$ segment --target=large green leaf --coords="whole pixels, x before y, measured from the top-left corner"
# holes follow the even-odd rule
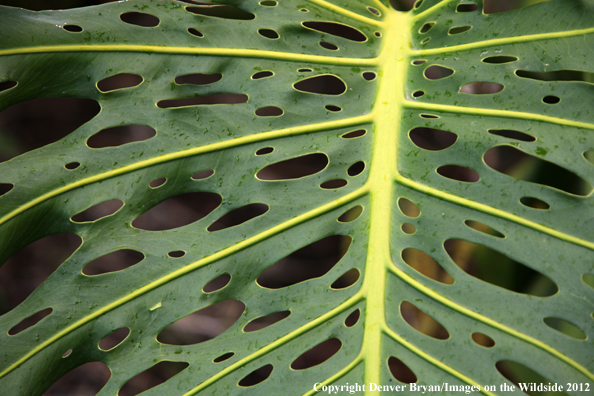
[[[107,365],[112,375],[99,394],[114,395],[131,378],[163,361],[189,363],[183,371],[145,394],[313,394],[313,385],[367,384],[367,394],[378,394],[369,384],[395,385],[413,381],[417,385],[496,386],[483,394],[522,394],[521,390],[500,393],[500,385],[514,382],[555,382],[576,396],[593,383],[594,235],[592,230],[594,174],[588,152],[594,150],[592,101],[594,2],[585,0],[517,1],[516,9],[502,13],[495,1],[419,0],[411,12],[397,12],[381,0],[228,0],[235,9],[169,1],[137,0],[64,11],[35,12],[0,6],[0,110],[39,97],[87,98],[99,102],[100,112],[65,138],[0,164],[0,181],[7,192],[0,197],[0,263],[22,248],[52,234],[74,233],[83,244],[23,302],[0,317],[0,383],[12,395],[39,395],[69,370],[97,360]],[[178,346],[159,335],[169,325],[194,312],[229,299],[245,309],[231,327],[211,340]],[[170,230],[145,230],[130,225],[136,218],[171,197],[198,191],[202,219]],[[153,138],[116,147],[90,148],[86,140],[104,129],[123,125],[148,125],[157,132]],[[87,263],[123,248],[141,252],[145,259],[125,270],[97,275],[82,274]],[[260,275],[283,258],[303,255],[303,248],[318,259],[313,277],[299,283],[288,259],[269,284]],[[95,205],[115,199],[125,203],[115,214],[93,221],[73,221],[72,217]],[[330,339],[324,346],[336,353],[320,365],[300,370],[293,362],[306,351]],[[142,76],[132,87],[102,92],[96,83],[123,72]],[[216,231],[210,226],[222,216],[245,205],[248,221]],[[291,315],[259,331],[243,331],[251,320],[286,310]],[[124,342],[106,352],[97,343],[122,326],[131,330]],[[203,85],[184,84],[179,75],[221,73],[220,80]],[[24,331],[13,330],[23,319],[51,307],[51,314]],[[124,22],[133,11],[159,18],[153,27]],[[202,291],[207,283],[225,273],[231,281],[215,292]],[[261,367],[266,379],[251,387],[241,380]],[[300,157],[275,173],[266,166]],[[435,319],[445,330],[416,313],[414,306]],[[215,172],[204,178],[191,176],[208,169]],[[419,394],[407,384],[401,394]],[[583,385],[575,391],[567,389],[567,382]],[[429,394],[461,392],[430,389]],[[295,83],[319,75],[312,83]]]

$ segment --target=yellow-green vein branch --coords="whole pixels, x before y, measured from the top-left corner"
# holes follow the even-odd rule
[[[520,36],[488,40],[466,44],[456,45],[448,47],[443,47],[431,49],[417,50],[410,51],[412,56],[422,56],[449,53],[453,52],[466,51],[474,49],[490,47],[510,44],[525,43],[546,40],[572,37],[581,36],[594,33],[594,28],[589,28],[585,29],[582,29],[567,31]]]
[[[331,384],[338,380],[355,368],[359,364],[364,361],[363,360],[364,353],[362,349],[361,351],[354,360],[349,363],[348,365],[332,376],[325,380],[320,383],[319,390],[322,386]],[[312,386],[312,389],[304,394],[302,396],[311,396],[320,392],[315,391]]]
[[[269,229],[263,232],[186,266],[141,287],[86,316],[60,331],[38,345],[13,364],[0,373],[0,379],[11,372],[37,353],[61,338],[87,323],[112,310],[148,292],[206,265],[222,259],[232,254],[242,250],[284,231],[350,202],[368,193],[368,184],[344,196]]]
[[[65,45],[43,46],[19,48],[0,50],[0,56],[43,53],[78,52],[127,52],[150,53],[177,55],[205,55],[230,57],[253,58],[303,62],[334,65],[355,66],[374,66],[378,63],[376,58],[342,58],[334,57],[259,50],[243,49],[221,48],[183,47],[173,47],[150,45],[125,45],[121,44],[105,45],[100,45],[91,44],[87,45]]]
[[[375,20],[361,15],[330,3],[324,0],[308,0],[309,3],[315,4],[336,13],[341,14],[351,19],[356,20],[360,22],[366,23],[370,25],[378,27],[383,27],[383,22]]]
[[[359,292],[325,314],[312,321],[262,348],[250,355],[240,360],[226,368],[183,395],[184,396],[191,396],[206,388],[215,382],[221,379],[237,369],[262,356],[287,343],[301,335],[328,321],[337,315],[345,311],[363,299],[363,294],[360,290]],[[347,369],[352,365],[348,365],[338,372],[339,377],[347,373]]]
[[[498,322],[477,313],[469,309],[455,303],[418,282],[392,263],[389,268],[390,272],[408,284],[427,296],[440,303],[458,312],[475,320],[483,323],[535,346],[545,351],[569,365],[590,379],[594,381],[594,373],[592,373],[575,361],[555,349],[540,341],[520,332],[510,328]]]
[[[484,390],[482,386],[475,381],[447,365],[441,362],[412,344],[405,340],[388,327],[386,325],[382,330],[391,338],[424,360],[430,363],[449,374],[467,384],[477,386],[481,389],[481,393],[491,396],[497,396],[489,391]]]
[[[594,130],[594,124],[590,123],[568,120],[556,117],[530,113],[506,110],[499,110],[480,108],[462,107],[440,104],[432,104],[428,103],[407,101],[403,105],[405,108],[419,110],[428,110],[471,115],[519,119],[549,123],[566,126]]]
[[[130,172],[171,161],[191,156],[235,147],[251,143],[293,135],[323,131],[331,129],[359,125],[371,121],[371,115],[366,115],[348,119],[288,128],[251,135],[167,154],[131,164],[126,166],[85,178],[69,184],[40,196],[33,200],[26,203],[0,218],[0,225],[29,209],[49,199],[77,188]]]
[[[441,9],[442,8],[446,5],[456,0],[443,0],[424,11],[418,14],[413,17],[413,20],[420,19],[425,17],[437,10]]]

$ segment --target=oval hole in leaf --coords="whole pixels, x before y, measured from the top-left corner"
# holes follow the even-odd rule
[[[65,358],[71,355],[73,351],[72,349],[69,349],[67,350],[63,353],[62,358]]]
[[[421,44],[425,44],[430,41],[431,38],[429,37],[427,38],[425,38],[422,42],[421,40]]]
[[[240,104],[248,102],[248,96],[244,94],[213,94],[209,95],[187,98],[163,100],[157,102],[157,107],[162,109],[175,108],[179,108],[191,106],[209,105],[232,104]]]
[[[414,8],[416,10],[418,9],[423,5],[424,1],[425,0],[416,0],[418,1],[414,2]],[[413,3],[413,1],[411,1],[409,0],[408,3]]]
[[[226,19],[239,20],[251,20],[255,18],[255,15],[251,13],[235,7],[227,5],[206,5],[198,7],[186,7],[187,11],[194,14]]]
[[[484,0],[484,5],[483,14],[490,14],[506,12],[512,11],[527,7],[536,4],[544,2],[549,0],[516,0],[512,1],[490,0]]]
[[[472,12],[477,10],[478,8],[477,4],[459,4],[456,9],[457,12]]]
[[[418,308],[413,304],[407,301],[403,301],[400,305],[401,314],[404,319],[411,327],[424,334],[431,337],[442,340],[448,339],[450,336],[447,330],[438,322],[433,318]]]
[[[298,72],[303,73],[309,72],[313,72],[313,69],[307,68],[302,68],[298,69]]]
[[[144,80],[142,76],[136,74],[126,73],[121,73],[105,78],[97,82],[97,88],[103,93],[111,92],[117,90],[128,88],[135,87],[141,84]]]
[[[0,152],[0,163],[16,156],[58,141],[95,117],[101,109],[99,103],[93,99],[73,98],[38,98],[19,103],[11,106],[0,112],[0,135],[4,141],[11,141],[11,144]]]
[[[420,29],[419,32],[420,34],[424,34],[428,32],[435,24],[435,22],[427,22],[429,23],[425,23]]]
[[[292,313],[286,309],[285,311],[281,311],[272,313],[255,319],[251,321],[244,327],[243,332],[252,332],[260,330],[272,325],[288,317]]]
[[[413,225],[409,223],[403,223],[401,227],[402,231],[406,234],[411,235],[415,233],[416,231],[416,227]]]
[[[292,86],[298,91],[308,93],[328,95],[340,95],[346,92],[347,88],[346,84],[341,79],[333,75],[327,74],[307,78],[297,82]]]
[[[388,359],[388,366],[391,373],[396,380],[400,382],[408,384],[418,382],[417,377],[411,369],[399,359],[393,356]]]
[[[351,327],[355,325],[359,321],[361,314],[360,309],[357,309],[350,314],[349,314],[344,323],[346,327]]]
[[[591,184],[576,174],[556,164],[541,159],[535,156],[526,153],[512,146],[497,146],[490,149],[485,153],[484,158],[485,163],[490,167],[495,170],[519,180],[535,183],[555,188],[571,194],[582,196],[586,196],[590,194],[593,189]],[[533,170],[532,172],[526,172],[527,168]]]
[[[326,49],[331,50],[333,51],[338,50],[338,46],[335,45],[324,41],[320,41],[320,46]]]
[[[103,351],[108,351],[115,348],[119,345],[127,338],[131,331],[128,327],[122,327],[115,330],[107,336],[100,340],[98,344],[98,348]]]
[[[418,127],[411,130],[409,133],[410,138],[414,144],[423,149],[433,151],[443,150],[453,145],[456,141],[458,137],[457,135],[451,132],[434,128]]]
[[[255,370],[246,376],[238,382],[238,385],[244,387],[248,387],[256,385],[266,380],[271,374],[273,370],[273,366],[270,364],[268,364],[256,370]]]
[[[543,210],[547,210],[550,209],[550,205],[544,201],[534,197],[523,197],[521,198],[520,199],[520,203],[525,206],[535,209]]]
[[[108,201],[104,202],[94,205],[87,209],[71,217],[71,220],[76,223],[80,223],[93,222],[103,218],[114,214],[122,208],[124,204],[124,202],[118,199]]]
[[[445,165],[440,167],[436,170],[438,174],[444,177],[458,181],[474,183],[479,181],[480,177],[478,173],[473,170],[469,168],[457,165]]]
[[[150,368],[138,374],[126,382],[118,392],[118,396],[134,396],[147,390],[157,386],[165,382],[181,372],[189,366],[189,363],[185,362],[161,361]]]
[[[409,0],[390,0],[390,4],[395,10],[404,12],[409,11],[413,8],[413,2]],[[422,1],[418,2],[422,4]]]
[[[477,231],[493,236],[500,238],[504,238],[506,236],[505,235],[491,227],[483,223],[477,221],[471,220],[465,220],[465,225]]]
[[[381,16],[381,15],[380,11],[372,7],[367,7],[368,11],[374,15],[377,16]]]
[[[17,86],[17,82],[15,81],[2,81],[4,82],[0,82],[0,92],[4,91]]]
[[[292,253],[274,264],[268,268],[257,278],[257,282],[260,286],[271,289],[277,289],[290,286],[305,281],[323,276],[341,260],[347,252],[352,241],[352,237],[341,235],[332,235],[312,243]]]
[[[535,371],[522,364],[508,360],[500,360],[495,365],[497,370],[506,378],[518,387],[519,387],[519,383],[524,383],[528,385],[528,389],[524,392],[531,396],[555,395],[566,396],[570,396],[565,392],[547,392],[547,393],[530,390],[529,385],[532,384],[548,384],[552,382],[550,381]],[[538,365],[539,361],[534,363]]]
[[[226,286],[230,282],[231,278],[231,274],[223,274],[208,282],[203,288],[203,292],[206,293],[211,293],[219,290]]]
[[[210,232],[218,231],[239,225],[264,214],[269,210],[269,206],[261,203],[253,203],[233,210],[227,213],[210,225],[207,229]]]
[[[195,173],[192,177],[193,180],[200,180],[205,179],[213,175],[214,174],[214,170],[206,170],[202,171]]]
[[[552,95],[547,95],[549,96],[545,96],[542,100],[545,104],[555,104],[559,103],[561,99],[559,97]]]
[[[118,126],[104,129],[90,137],[87,141],[87,145],[91,148],[95,148],[116,147],[130,143],[144,141],[156,136],[156,130],[146,125],[128,125],[124,126]]]
[[[479,332],[474,332],[476,333],[472,333],[471,337],[474,342],[479,345],[485,347],[489,348],[495,346],[495,341],[490,337],[484,334]]]
[[[213,360],[214,363],[219,363],[229,359],[230,358],[236,354],[233,352],[228,352],[214,359]]]
[[[186,252],[185,252],[181,250],[176,250],[178,251],[172,251],[168,253],[168,256],[174,258],[180,258],[184,256],[185,256]]]
[[[322,183],[321,185],[320,183],[320,187],[324,189],[337,189],[345,186],[348,184],[347,180],[341,179],[334,179]]]
[[[199,37],[204,37],[204,34],[197,30],[193,28],[188,28],[188,32],[194,36]]]
[[[357,138],[365,135],[367,131],[363,129],[359,129],[359,130],[354,131],[343,134],[341,137],[347,139]]]
[[[251,79],[255,80],[273,76],[274,74],[273,72],[269,71],[263,71],[255,73],[251,77]]]
[[[351,222],[355,220],[360,216],[363,211],[363,207],[360,205],[358,205],[348,210],[340,216],[337,220],[338,221],[344,223],[346,223]]]
[[[51,314],[53,310],[52,308],[47,308],[42,310],[41,310],[26,318],[14,326],[8,331],[8,335],[12,336],[17,334],[29,328],[34,326],[38,323],[44,318]]]
[[[514,56],[491,56],[482,59],[482,62],[492,64],[502,64],[514,62],[519,60],[520,59]]]
[[[367,37],[359,30],[353,27],[344,24],[333,22],[305,21],[302,24],[302,25],[313,30],[344,38],[345,39],[357,42],[363,42],[367,40]]]
[[[585,284],[593,288],[594,288],[594,275],[592,274],[584,274],[583,276],[582,274],[582,279]]]
[[[466,26],[459,26],[450,28],[448,32],[449,35],[454,35],[462,33],[470,30],[471,28],[472,30],[472,26],[468,25],[464,25]]]
[[[14,185],[9,183],[0,183],[0,196],[2,196],[7,193],[13,189]]]
[[[71,162],[64,165],[64,167],[68,170],[73,170],[78,168],[81,164],[78,162]]]
[[[536,138],[530,135],[520,131],[503,129],[501,130],[494,130],[492,129],[487,131],[492,134],[508,138],[527,142],[531,142],[536,141]]]
[[[191,345],[203,342],[214,338],[221,334],[232,326],[240,317],[245,309],[245,304],[237,300],[226,300],[201,309],[190,314],[180,319],[163,329],[157,336],[157,340],[163,344],[176,345]]]
[[[581,329],[572,323],[563,319],[554,317],[547,317],[543,320],[546,325],[559,332],[563,334],[578,340],[586,340],[587,336],[585,332]]]
[[[69,32],[76,33],[82,32],[83,30],[83,28],[77,25],[72,24],[68,24],[63,26],[63,29]]]
[[[265,106],[267,107],[258,108],[255,112],[256,116],[266,117],[275,116],[279,116],[283,115],[284,111],[280,108],[275,106]]]
[[[518,293],[528,294],[539,297],[553,296],[558,291],[558,287],[550,278],[531,268],[510,258],[499,252],[486,246],[458,239],[449,239],[444,242],[445,251],[459,267],[470,275],[490,284]]]
[[[315,174],[325,169],[329,162],[328,156],[323,153],[315,153],[301,156],[269,165],[260,170],[255,176],[260,180],[266,181],[283,180],[288,180],[297,179]]]
[[[437,65],[433,65],[424,70],[424,75],[425,77],[430,80],[437,80],[445,78],[451,76],[454,72],[454,70],[452,69]]]
[[[416,98],[420,97],[426,94],[425,93],[424,91],[416,91],[415,92],[414,91],[412,95],[415,99]]]
[[[111,371],[105,363],[96,361],[83,364],[71,370],[65,374],[47,389],[43,394],[44,396],[63,395],[68,395],[76,394],[82,396],[83,394],[78,392],[84,390],[84,395],[96,395],[105,386],[111,376]]]
[[[280,36],[275,30],[271,29],[259,29],[258,32],[260,35],[266,38],[271,39],[276,39],[280,38]]]
[[[502,91],[504,88],[503,84],[488,82],[474,82],[463,85],[458,92],[469,94],[480,94],[478,95],[487,94],[494,94]]]
[[[163,185],[164,185],[167,180],[165,177],[161,177],[154,180],[149,183],[149,187],[152,188],[157,188]]]
[[[181,85],[187,84],[192,85],[206,85],[214,83],[222,79],[222,74],[220,73],[205,74],[201,73],[194,73],[192,74],[188,74],[176,77],[174,82]]]
[[[3,294],[3,304],[0,304],[0,314],[10,311],[24,300],[38,287],[69,257],[80,247],[83,241],[78,235],[70,233],[63,233],[44,237],[27,245],[12,255],[0,268],[0,288]],[[0,264],[10,251],[0,251]]]
[[[338,112],[342,110],[342,108],[338,106],[332,105],[327,105],[326,104],[325,109],[331,112]]]
[[[365,163],[362,161],[358,161],[349,167],[347,171],[347,174],[352,177],[361,174],[365,168]]]
[[[373,81],[377,76],[378,75],[374,72],[366,72],[362,73],[363,78],[367,81]]]
[[[342,342],[336,338],[331,338],[313,347],[302,354],[291,363],[290,367],[294,370],[304,370],[321,364],[328,360],[340,350],[342,346]]]
[[[255,155],[264,155],[272,153],[274,150],[274,148],[272,147],[265,147],[256,151]]]
[[[215,193],[203,192],[190,192],[169,198],[155,206],[137,218],[131,223],[133,227],[140,229],[151,231],[162,231],[176,228],[191,224],[205,217],[214,210],[221,204],[222,200],[221,196]]]
[[[355,284],[358,280],[360,276],[360,273],[358,269],[353,268],[348,271],[341,276],[335,281],[334,281],[330,287],[337,290],[347,288]]]
[[[142,27],[156,27],[160,22],[159,18],[155,16],[146,13],[136,12],[127,12],[120,15],[120,19],[124,22],[130,24]]]
[[[420,114],[421,119],[422,118],[429,119],[435,119],[439,118],[438,116],[426,114]]]
[[[421,212],[418,206],[408,199],[402,197],[398,199],[398,205],[400,210],[405,216],[413,218],[418,218],[421,213]]]
[[[277,5],[277,2],[273,0],[264,0],[259,3],[259,4],[263,6],[269,7],[273,7]]]
[[[537,80],[540,81],[574,81],[579,82],[594,83],[594,73],[577,70],[566,70],[568,69],[552,71],[539,72],[524,70],[515,70],[515,74],[519,77]]]
[[[422,251],[414,248],[407,248],[402,251],[402,257],[405,263],[423,275],[441,283],[448,284],[453,284],[454,280],[434,259]]]
[[[416,66],[425,64],[426,62],[426,60],[416,60],[411,63]]]
[[[139,263],[145,258],[144,254],[132,249],[121,249],[102,256],[93,260],[86,264],[82,271],[86,276],[93,276],[122,270]]]

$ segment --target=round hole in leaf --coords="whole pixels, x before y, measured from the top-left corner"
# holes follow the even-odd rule
[[[400,210],[405,216],[413,218],[418,218],[421,213],[419,207],[410,200],[402,197],[398,199],[398,206]]]
[[[103,351],[107,351],[111,350],[115,348],[123,342],[128,336],[131,332],[130,328],[126,327],[122,327],[115,330],[111,333],[99,341],[98,348]]]
[[[347,171],[347,174],[352,177],[356,176],[360,174],[364,171],[365,167],[365,163],[362,161],[358,161],[349,167]]]
[[[345,320],[345,322],[344,322],[346,327],[351,327],[353,326],[359,321],[360,317],[361,314],[360,309],[357,309],[350,314],[348,316]]]
[[[425,93],[424,91],[416,91],[415,92],[414,91],[412,95],[415,99],[416,98],[420,97],[426,94]]]
[[[404,363],[399,359],[395,357],[390,357],[388,360],[388,365],[390,372],[394,377],[397,381],[408,384],[415,383],[417,382],[417,377],[411,369]]]
[[[366,81],[371,81],[375,79],[377,76],[378,75],[374,72],[365,72],[361,74]]]
[[[72,162],[65,164],[64,167],[69,170],[73,170],[77,168],[81,165],[79,162]]]
[[[547,95],[549,96],[545,96],[542,100],[545,104],[555,104],[559,103],[561,99],[559,97],[552,95]]]
[[[347,180],[341,179],[334,179],[322,183],[321,185],[320,183],[320,187],[324,189],[336,189],[341,188],[347,185],[348,184]]]
[[[338,50],[338,46],[335,45],[324,41],[320,41],[319,45],[324,48],[330,50],[334,50],[332,51]]]
[[[259,156],[262,155],[264,155],[272,153],[274,150],[274,148],[272,147],[265,147],[258,150],[257,150],[255,154]]]
[[[480,177],[478,173],[471,169],[467,167],[456,165],[445,165],[440,167],[436,170],[438,174],[444,177],[454,180],[462,182],[474,183],[479,181]]]
[[[193,28],[188,28],[188,32],[192,35],[198,37],[204,37],[203,33]]]
[[[268,364],[255,370],[246,376],[238,382],[238,385],[242,387],[248,387],[256,385],[266,380],[271,374],[273,370],[273,366],[270,364]]]
[[[471,336],[472,340],[477,344],[481,346],[489,348],[495,346],[495,341],[490,337],[485,334],[478,332],[474,332]]]
[[[127,12],[120,15],[120,19],[124,22],[130,24],[142,27],[155,27],[159,24],[160,20],[155,16],[146,13],[136,12]]]
[[[346,223],[351,222],[355,220],[360,216],[363,211],[363,207],[360,205],[358,205],[348,210],[340,216],[337,220],[338,221],[344,223]]]
[[[336,354],[342,348],[342,342],[336,338],[331,338],[313,347],[302,354],[291,363],[290,367],[294,370],[303,370],[322,364]]]
[[[167,180],[165,177],[161,177],[154,180],[149,183],[149,187],[152,188],[156,188],[160,187],[165,184]]]
[[[258,32],[260,35],[266,38],[271,39],[277,39],[281,36],[274,30],[270,29],[259,29]]]
[[[168,256],[174,258],[180,258],[184,256],[185,256],[186,252],[182,251],[183,250],[179,250],[177,251],[172,251],[168,253]]]
[[[360,273],[358,269],[353,268],[348,271],[342,275],[331,284],[331,289],[337,289],[335,290],[347,288],[355,284],[360,277]]]
[[[63,26],[63,29],[69,32],[78,33],[83,31],[83,28],[77,25],[69,24]]]
[[[341,137],[347,139],[357,138],[365,135],[367,131],[363,129],[359,129],[359,130],[354,131],[343,134]]]
[[[228,352],[214,359],[213,360],[214,363],[219,363],[229,359],[230,358],[236,354],[233,352]]]
[[[374,35],[379,38],[383,37],[382,36],[382,33],[378,31],[374,32]]]
[[[229,274],[223,274],[219,276],[208,282],[202,289],[204,293],[212,293],[221,289],[228,285],[231,279],[231,275]]]
[[[413,225],[409,223],[403,223],[401,227],[402,231],[406,234],[411,235],[415,233],[416,231],[416,227]]]

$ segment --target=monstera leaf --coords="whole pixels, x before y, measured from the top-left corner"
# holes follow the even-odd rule
[[[82,119],[67,136],[48,142],[43,123],[32,132],[39,148],[0,163],[0,260],[4,276],[16,268],[34,283],[40,276],[27,266],[50,255],[51,238],[65,235],[71,250],[23,302],[11,299],[9,282],[3,283],[4,306],[0,320],[0,384],[11,395],[41,395],[69,371],[91,365],[104,374],[99,395],[146,395],[243,394],[296,395],[333,392],[457,394],[480,390],[483,394],[524,394],[514,383],[558,384],[565,394],[584,395],[594,380],[593,164],[594,140],[593,88],[594,2],[587,0],[518,1],[506,9],[496,0],[418,0],[410,12],[397,11],[385,0],[229,0],[224,4],[147,0],[132,0],[79,9],[38,12],[0,7],[0,107],[4,114],[39,98]],[[36,258],[24,263],[13,258],[40,241],[46,241]]]

